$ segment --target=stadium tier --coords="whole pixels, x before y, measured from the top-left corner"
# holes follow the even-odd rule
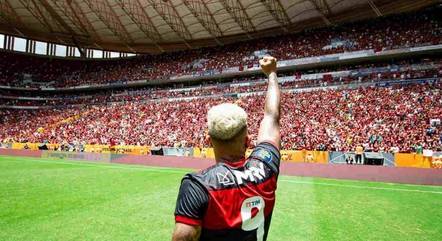
[[[380,151],[409,152],[413,151],[419,146],[428,149],[440,150],[442,133],[440,126],[430,126],[430,120],[440,118],[442,114],[441,82],[437,79],[423,84],[395,85],[388,87],[360,87],[353,89],[332,89],[325,87],[321,90],[287,93],[283,94],[283,108],[285,112],[282,118],[283,149],[335,150],[346,151],[353,150],[358,144],[363,144],[366,150]],[[33,142],[101,144],[140,145],[198,147],[206,146],[204,128],[206,121],[206,113],[209,107],[222,102],[237,102],[246,109],[249,115],[249,122],[252,139],[256,139],[258,125],[263,107],[263,95],[253,94],[238,99],[226,97],[211,98],[205,97],[184,100],[148,102],[137,100],[126,101],[104,105],[87,105],[77,108],[52,108],[37,110],[1,110],[1,140],[12,139],[21,142]]]
[[[251,40],[232,45],[156,55],[147,55],[117,60],[80,60],[38,57],[4,51],[0,52],[0,124],[0,141],[36,142],[88,144],[184,147],[207,147],[205,128],[207,109],[214,105],[225,101],[238,103],[248,111],[251,137],[256,139],[266,85],[266,79],[247,70],[257,69],[257,60],[261,55],[271,54],[279,59],[281,68],[290,67],[278,74],[283,92],[282,145],[284,149],[303,150],[353,151],[358,145],[363,145],[365,150],[392,152],[411,152],[417,149],[431,149],[436,151],[441,149],[442,133],[440,125],[432,125],[432,120],[440,120],[442,113],[441,85],[442,63],[438,54],[442,43],[440,18],[437,7],[413,13],[389,16],[368,21],[357,22],[331,27],[309,30],[295,34],[264,39]],[[53,91],[61,88],[105,84],[122,82],[122,86],[103,89],[86,88],[68,92]],[[125,86],[129,82],[138,80],[153,80],[159,83],[174,80],[172,84],[156,85]],[[243,76],[220,77],[207,81],[204,77],[221,75],[225,73],[242,73]],[[320,64],[314,67],[297,68],[306,63],[315,63],[319,58]],[[179,78],[192,76],[196,79],[189,83]],[[354,59],[362,56],[372,56],[364,61]],[[409,55],[392,57],[403,52]],[[346,62],[327,64],[337,60]],[[419,54],[424,49],[427,54]]]
[[[222,82],[212,83],[202,82],[194,84],[190,83],[176,84],[172,86],[145,87],[103,90],[95,90],[91,92],[77,92],[73,93],[22,91],[0,90],[0,106],[4,108],[25,108],[29,109],[50,106],[63,107],[77,105],[97,105],[110,102],[135,101],[155,101],[159,99],[175,99],[191,97],[206,97],[216,95],[225,95],[229,96],[239,94],[264,91],[266,87],[266,80],[261,76],[251,76],[226,80]],[[409,59],[393,62],[396,64],[386,63],[376,63],[342,66],[332,69],[319,69],[282,73],[279,78],[282,90],[299,89],[313,87],[339,86],[352,84],[369,83],[377,83],[402,80],[407,80],[427,78],[437,78],[442,76],[442,61],[438,58],[430,59]]]
[[[225,46],[157,55],[150,55],[121,60],[103,61],[90,61],[50,59],[0,52],[0,85],[37,87],[46,86],[62,87],[97,84],[114,83],[123,83],[136,80],[162,80],[184,76],[194,76],[227,73],[233,70],[242,70],[257,67],[257,60],[261,55],[270,54],[281,60],[293,60],[311,57],[363,50],[377,52],[421,46],[437,45],[442,44],[441,35],[441,22],[438,16],[440,8],[433,8],[411,14],[396,15],[368,21],[358,22],[326,28],[310,30],[301,33],[271,38],[253,40]],[[22,81],[29,78],[33,81]]]

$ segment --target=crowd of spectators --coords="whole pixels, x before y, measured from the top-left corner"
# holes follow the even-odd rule
[[[409,13],[319,29],[307,30],[303,32],[289,35],[249,41],[225,46],[208,48],[155,55],[146,55],[128,59],[110,60],[77,60],[49,59],[45,57],[35,57],[4,52],[0,52],[0,84],[15,86],[32,86],[41,81],[49,86],[62,87],[90,84],[115,83],[143,79],[164,79],[175,76],[198,73],[209,71],[220,71],[232,67],[244,68],[258,63],[255,51],[263,51],[272,55],[281,60],[294,59],[350,51],[371,49],[378,51],[406,47],[436,44],[442,43],[441,33],[442,33],[441,19],[438,15],[441,8],[435,8],[414,13]],[[30,78],[34,82],[29,82]]]
[[[0,90],[0,106],[21,106],[36,107],[84,105],[94,105],[111,102],[144,101],[150,101],[167,98],[167,99],[176,98],[232,95],[240,93],[248,93],[264,91],[266,87],[266,81],[260,75],[259,78],[253,77],[244,77],[235,81],[243,84],[235,86],[235,82],[231,80],[227,82],[217,83],[207,83],[205,82],[188,86],[178,85],[167,85],[156,87],[138,87],[119,89],[99,90],[84,92],[77,92],[64,94],[36,91],[22,91]],[[378,64],[370,64],[353,66],[358,69],[349,69],[349,67],[339,67],[331,72],[331,69],[310,70],[302,72],[291,72],[280,74],[280,78],[285,80],[281,85],[282,90],[289,89],[330,86],[334,85],[355,84],[370,82],[406,80],[426,78],[438,78],[442,77],[442,60],[436,59],[425,59],[411,64],[412,60],[404,61],[397,61],[400,63],[394,65]],[[340,73],[336,76],[332,73]],[[311,78],[312,75],[317,77]],[[345,71],[345,75],[341,72]]]
[[[284,93],[282,97],[282,145],[284,149],[309,150],[338,150],[343,151],[354,150],[356,145],[363,145],[366,150],[411,152],[418,148],[440,150],[442,146],[442,127],[438,125],[430,126],[430,121],[440,119],[442,115],[442,83],[438,81],[432,84],[414,84],[405,86],[381,87],[361,87],[356,89],[324,90],[295,93]],[[215,98],[206,97],[187,101],[168,101],[146,102],[136,100],[104,105],[92,105],[79,108],[53,108],[38,110],[0,110],[0,140],[12,139],[17,141],[64,143],[112,144],[196,147],[209,146],[205,140],[206,114],[210,107],[222,102],[234,102],[245,108],[249,116],[249,129],[252,139],[256,140],[257,130],[264,106],[264,95],[253,95],[238,99],[221,97]]]
[[[0,105],[25,107],[42,106],[46,108],[33,110],[0,108],[0,143],[6,141],[31,142],[140,145],[160,146],[207,147],[205,127],[207,110],[212,106],[222,102],[234,102],[245,108],[249,116],[249,129],[252,139],[256,140],[259,122],[262,117],[264,95],[253,94],[237,99],[234,95],[238,93],[253,93],[264,91],[266,86],[260,77],[235,79],[229,83],[210,85],[206,84],[190,89],[176,90],[179,86],[137,88],[118,90],[103,90],[94,92],[55,94],[41,94],[44,99],[35,99],[35,92],[0,91]],[[171,76],[189,74],[212,70],[221,71],[232,66],[242,68],[258,63],[254,51],[265,50],[280,60],[301,58],[350,51],[372,49],[376,51],[398,48],[442,43],[440,19],[437,8],[410,14],[393,16],[321,29],[309,30],[292,35],[249,41],[226,46],[115,60],[69,60],[30,56],[0,51],[0,85],[25,86],[43,85],[61,87],[89,84],[112,83],[143,79],[165,79]],[[391,87],[368,87],[329,89],[291,93],[285,92],[282,96],[282,145],[284,149],[331,150],[350,151],[360,144],[366,150],[400,152],[410,152],[423,149],[442,151],[442,126],[429,122],[439,123],[442,116],[441,79],[432,84],[395,85]],[[435,68],[413,69],[408,62],[382,72],[366,71],[379,66],[352,66],[367,74],[341,76],[323,75],[319,78],[301,78],[306,72],[289,73],[293,80],[281,84],[283,89],[337,85],[378,81],[442,77],[441,63],[439,59]],[[247,86],[230,86],[236,82],[252,82]],[[324,73],[330,70],[322,69],[312,73]],[[196,97],[189,100],[176,99],[183,97]]]

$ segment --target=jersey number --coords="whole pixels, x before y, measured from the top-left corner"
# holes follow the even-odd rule
[[[265,219],[264,213],[265,203],[263,198],[259,196],[255,196],[245,199],[243,202],[241,208],[242,226],[242,230],[247,231],[251,231],[257,229],[256,233],[257,235],[257,241],[263,241],[265,231],[264,227]],[[255,215],[252,217],[253,213]]]

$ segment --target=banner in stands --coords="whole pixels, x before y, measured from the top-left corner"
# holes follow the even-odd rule
[[[340,57],[338,56],[323,56],[325,57],[320,57],[320,62],[327,62],[336,61],[340,59]]]
[[[111,147],[110,145],[85,145],[85,152],[100,153],[115,153],[122,154],[143,155],[147,155],[151,152],[150,151],[149,147],[145,146],[124,145],[119,145]]]
[[[329,157],[329,163],[336,164],[357,164],[372,165],[395,166],[395,159],[392,153],[377,152],[365,152],[361,155],[357,155],[353,152],[330,152]]]
[[[194,148],[163,148],[163,155],[166,156],[188,156],[186,157],[194,156],[193,151],[194,153]]]
[[[320,61],[319,57],[309,57],[305,58],[295,59],[279,61],[278,63],[278,67],[290,66],[295,65],[302,65],[306,64],[319,63]]]
[[[84,152],[97,153],[115,153],[122,154],[143,155],[147,155],[151,152],[148,146],[121,145],[111,147],[110,145],[84,145]],[[42,145],[46,146],[45,150],[57,151],[61,144],[57,144],[27,143],[13,143],[10,145],[12,149],[23,150],[39,150]]]
[[[12,147],[12,143],[4,143],[0,142],[0,148],[6,148],[11,149]]]
[[[415,51],[430,50],[434,50],[442,48],[442,44],[440,44],[436,45],[422,46],[416,47],[412,47],[411,46],[410,51],[415,52]]]
[[[38,150],[38,145],[40,144],[36,143],[13,143],[12,145],[12,149],[17,149],[21,150],[25,149],[30,150]]]
[[[337,164],[359,164],[423,168],[442,168],[442,152],[434,152],[430,150],[423,150],[422,154],[410,153],[398,153],[394,154],[388,153],[364,152],[360,157],[351,152],[306,151],[281,150],[281,160],[288,162],[330,163]],[[137,155],[149,155],[151,150],[146,146],[115,146],[111,147],[108,145],[84,145],[84,152],[66,151],[57,151],[61,145],[57,144],[27,143],[3,143],[1,147],[13,148],[10,150],[49,150],[42,152],[42,157],[61,159],[77,159],[95,161],[103,159],[97,159],[98,153],[107,155],[108,154],[120,155],[124,154]],[[214,159],[215,157],[213,148],[160,148],[163,152],[161,155],[205,158]],[[246,158],[251,154],[252,149],[246,150]],[[46,149],[40,148],[44,145]],[[107,161],[110,157],[103,160]]]
[[[110,146],[108,145],[85,145],[85,152],[100,153],[110,153]]]
[[[343,54],[339,54],[341,55],[337,57],[341,60],[343,60],[357,58],[367,57],[371,55],[374,55],[374,51],[372,50],[363,50],[359,51],[347,52]]]
[[[309,151],[305,150],[299,151],[285,150],[281,150],[281,161],[294,162],[317,163],[321,163],[325,164],[328,163],[328,152],[324,151]]]
[[[83,152],[69,152],[49,151],[43,151],[41,157],[44,158],[62,159],[77,160],[82,160],[98,162],[109,162],[110,160],[110,154],[89,153]]]
[[[434,159],[430,156],[425,157],[425,156],[421,154],[411,153],[396,153],[395,156],[395,162],[396,166],[401,167],[406,167],[427,168],[431,168],[432,164],[432,159]]]
[[[193,157],[204,158],[215,159],[214,151],[213,148],[194,148],[193,151]]]
[[[320,163],[324,163],[324,164],[328,163],[328,152],[322,151],[299,151],[281,150],[281,160],[289,162],[301,162]],[[214,159],[215,157],[214,153],[213,148],[193,148],[193,157],[204,158]],[[250,156],[253,150],[254,149],[247,149],[246,152],[246,157]]]
[[[143,155],[148,155],[150,151],[149,148],[150,147],[144,146],[124,145],[117,145],[119,146],[115,146],[114,148],[115,153],[122,154]],[[111,149],[112,151],[112,148]]]
[[[432,168],[435,168],[442,169],[442,152],[434,152],[432,156],[431,165]]]

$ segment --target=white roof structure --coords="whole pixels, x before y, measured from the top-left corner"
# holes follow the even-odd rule
[[[0,32],[20,37],[82,47],[141,53],[156,53],[160,52],[219,45],[250,39],[298,31],[306,28],[332,25],[337,23],[414,10],[437,3],[438,0],[283,0],[0,0]]]

